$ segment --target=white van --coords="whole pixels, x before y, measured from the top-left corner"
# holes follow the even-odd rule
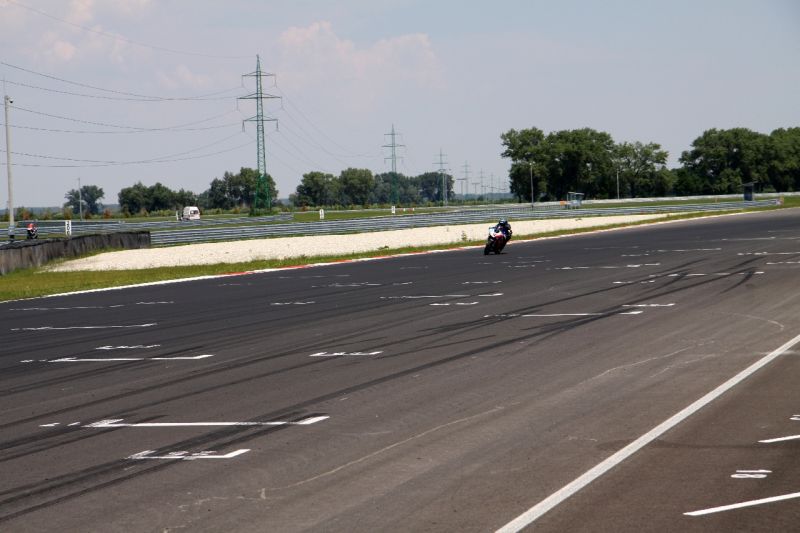
[[[189,220],[200,220],[201,216],[198,207],[194,206],[186,206],[183,211],[182,220],[188,221]]]

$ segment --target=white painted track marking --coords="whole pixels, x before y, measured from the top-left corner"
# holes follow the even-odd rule
[[[34,331],[57,330],[89,329],[103,329],[126,328],[142,328],[156,326],[158,323],[147,323],[149,324],[127,325],[92,326],[81,326],[59,327],[48,326],[25,328],[12,328],[11,331]]]
[[[189,454],[185,451],[171,452],[164,456],[153,456],[154,450],[147,450],[132,455],[126,458],[132,460],[186,460],[209,459],[229,459],[241,455],[250,451],[250,449],[241,449],[222,455],[216,455],[216,451],[205,451]]]
[[[782,437],[770,439],[768,439],[757,441],[760,443],[772,443],[788,441],[793,440],[800,440],[800,435],[792,435],[790,436]]]
[[[635,453],[735,386],[760,369],[779,357],[800,342],[800,334],[748,367],[716,388],[606,459],[557,491],[538,503],[498,530],[498,533],[506,533],[517,532],[531,524],[543,515],[622,462]]]
[[[333,352],[331,353],[322,351],[324,352],[318,352],[310,355],[310,357],[324,357],[347,356],[364,356],[377,355],[384,352],[380,351],[366,352]]]
[[[162,361],[185,360],[198,360],[213,357],[213,354],[203,354],[205,355],[178,357],[162,357],[140,358],[85,358],[67,357],[45,361],[49,363],[60,363],[83,362],[109,362],[132,361]]]
[[[675,306],[675,303],[660,304],[655,303],[651,304],[625,304],[621,307],[628,308],[632,307],[639,308],[662,307],[671,307]]]
[[[747,507],[755,506],[774,502],[797,498],[800,498],[800,492],[748,501],[696,511],[684,513],[684,515],[691,516],[700,516],[720,512]]]
[[[565,313],[533,314],[508,314],[484,315],[484,318],[501,318],[524,317],[532,318],[547,317],[579,317],[602,316],[631,315],[637,315],[645,313],[641,310],[637,310],[633,311],[614,312],[606,313]]]
[[[317,416],[295,421],[277,421],[255,422],[242,421],[228,422],[156,422],[134,423],[123,423],[121,419],[115,419],[103,420],[82,426],[88,428],[119,428],[126,427],[149,428],[176,427],[218,427],[241,426],[272,426],[295,425],[310,425],[328,419],[330,416]],[[52,425],[48,424],[39,427],[49,427]]]
[[[128,345],[114,346],[108,345],[95,348],[97,350],[110,350],[133,349],[149,349],[158,347],[162,346],[159,344],[155,344],[151,345],[136,345],[126,346]]]

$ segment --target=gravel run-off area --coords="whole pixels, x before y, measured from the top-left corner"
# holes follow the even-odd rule
[[[80,271],[123,270],[225,263],[235,263],[264,260],[320,256],[338,256],[384,249],[395,249],[413,246],[426,246],[450,244],[485,239],[490,225],[485,223],[362,233],[358,234],[291,237],[247,240],[108,252],[89,257],[69,261],[50,267],[50,271]],[[511,221],[515,236],[531,236],[554,231],[596,227],[664,218],[664,214],[581,218]]]

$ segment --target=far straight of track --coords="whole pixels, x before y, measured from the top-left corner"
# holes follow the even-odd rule
[[[475,249],[1,304],[0,447],[0,531],[50,531],[56,522],[64,531],[484,531],[498,529],[523,516],[511,529],[532,525],[536,531],[675,531],[792,530],[797,522],[800,425],[795,392],[800,370],[795,343],[800,336],[800,211],[788,210],[696,220],[509,245],[503,255],[487,257]],[[563,488],[770,353],[774,356],[767,365],[575,491]],[[535,517],[527,512],[544,500],[557,502]]]

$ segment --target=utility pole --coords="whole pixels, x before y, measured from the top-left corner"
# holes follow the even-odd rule
[[[462,181],[462,195],[464,198],[464,202],[466,199],[464,192],[464,185],[466,182],[467,188],[467,192],[468,194],[469,182],[469,176],[470,174],[469,165],[466,161],[462,168],[464,169],[463,171],[464,177],[459,180]]]
[[[393,123],[389,134],[384,134],[384,136],[389,136],[391,140],[389,144],[381,146],[384,148],[391,148],[391,156],[383,159],[386,160],[391,160],[392,184],[392,201],[394,205],[398,205],[398,189],[396,165],[396,148],[406,146],[401,144],[396,144],[396,136],[399,135],[395,130]]]
[[[81,178],[79,177],[77,178],[78,184],[78,193],[79,213],[80,213],[79,217],[80,221],[83,221],[82,206],[82,201],[81,182]]]
[[[484,181],[484,174],[483,169],[480,169],[480,175],[479,173],[480,179],[480,185],[481,195],[484,196],[484,201],[485,203],[486,188],[485,190]]]
[[[534,199],[533,178],[533,161],[529,161],[530,173],[530,177],[531,199],[531,206],[533,207],[534,203]]]
[[[440,151],[438,157],[438,161],[433,164],[439,165],[439,171],[441,176],[442,184],[442,194],[443,206],[447,206],[448,199],[447,197],[448,189],[446,181],[446,176],[444,172],[446,164],[449,164],[443,160],[445,156],[440,147]]]
[[[255,72],[243,75],[243,77],[254,77],[256,80],[256,92],[246,96],[237,98],[240,100],[256,100],[257,112],[255,116],[244,120],[243,122],[256,122],[257,132],[257,159],[258,175],[254,202],[254,206],[257,210],[261,206],[270,211],[271,205],[272,194],[266,176],[265,147],[264,121],[273,121],[277,123],[277,119],[264,117],[263,104],[263,99],[268,99],[281,98],[278,96],[263,93],[262,78],[267,77],[275,77],[275,74],[264,73],[261,69],[260,56],[257,54],[257,67]]]
[[[14,241],[14,231],[15,227],[14,216],[13,193],[12,171],[11,150],[10,134],[9,113],[9,106],[14,102],[8,95],[4,95],[6,144],[7,164],[8,194],[8,200],[7,209],[9,217],[8,235],[10,241]]]

